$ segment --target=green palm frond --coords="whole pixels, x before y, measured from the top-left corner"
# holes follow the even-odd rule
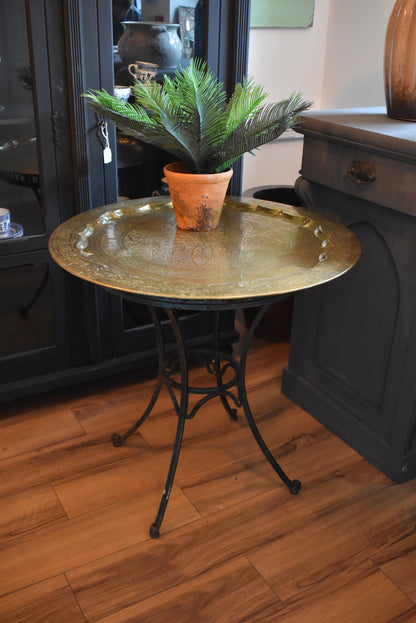
[[[287,130],[295,126],[299,115],[310,107],[310,103],[302,100],[301,94],[294,94],[289,98],[274,104],[267,105],[258,110],[256,116],[247,118],[243,123],[239,125],[223,144],[221,152],[216,159],[217,163],[216,168],[217,172],[225,170],[239,157],[246,152],[251,152],[260,146],[276,139]]]
[[[192,60],[189,67],[176,72],[172,79],[166,76],[162,87],[156,83],[143,84],[136,82],[132,89],[134,104],[124,103],[103,90],[90,92],[85,95],[94,109],[115,123],[117,127],[125,133],[168,152],[181,161],[194,173],[209,173],[223,171],[244,153],[277,138],[283,132],[296,124],[298,115],[310,107],[310,103],[303,100],[300,94],[296,94],[285,100],[272,104],[262,105],[267,95],[261,87],[246,79],[242,84],[238,84],[228,102],[223,85],[215,78],[202,61]]]
[[[254,85],[250,79],[246,79],[243,84],[239,83],[236,86],[227,106],[228,117],[227,122],[227,128],[230,134],[248,118],[254,115],[256,111],[267,96],[262,87],[258,85]]]
[[[172,115],[167,114],[163,109],[159,109],[153,102],[152,109],[148,108],[149,112],[142,106],[135,104],[124,103],[104,91],[87,93],[90,106],[113,122],[125,134],[164,150],[176,156],[187,165],[192,171],[199,165],[194,157],[194,138],[192,133],[187,134],[183,125]],[[141,87],[136,84],[135,91]]]

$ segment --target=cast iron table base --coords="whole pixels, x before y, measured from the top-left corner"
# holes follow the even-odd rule
[[[212,398],[219,397],[225,410],[233,421],[237,419],[237,407],[242,407],[250,429],[257,443],[271,466],[292,494],[298,494],[302,484],[297,480],[290,480],[273,456],[261,435],[254,420],[248,401],[245,380],[247,358],[252,337],[261,319],[271,305],[278,297],[274,297],[272,301],[265,303],[257,313],[244,340],[239,361],[220,350],[220,310],[214,310],[214,334],[213,349],[190,349],[186,347],[176,309],[166,308],[165,311],[171,323],[176,342],[177,354],[167,356],[160,319],[156,309],[151,304],[147,305],[155,327],[158,355],[158,374],[155,388],[147,406],[142,415],[130,429],[122,435],[114,433],[111,438],[114,446],[119,447],[136,431],[151,413],[163,386],[167,388],[178,418],[176,435],[165,487],[155,521],[150,528],[150,537],[158,538],[174,480],[184,432],[185,421],[194,417],[199,409]],[[192,357],[204,363],[209,374],[215,378],[215,384],[210,387],[197,387],[189,384],[189,366]],[[191,394],[202,395],[193,407],[189,409],[189,398]],[[227,373],[232,375],[232,379],[224,380]],[[179,372],[179,381],[172,376]],[[179,400],[175,392],[179,392]]]

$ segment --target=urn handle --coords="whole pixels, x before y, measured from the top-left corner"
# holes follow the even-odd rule
[[[369,184],[375,181],[376,177],[376,167],[370,163],[363,161],[352,161],[350,166],[347,172],[349,178],[357,184]]]

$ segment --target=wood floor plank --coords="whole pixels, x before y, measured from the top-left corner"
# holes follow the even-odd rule
[[[273,592],[245,558],[239,558],[193,579],[167,590],[162,593],[126,608],[97,622],[104,623],[153,623],[175,619],[175,623],[238,623],[244,618],[276,603],[278,599]]]
[[[109,436],[84,435],[73,439],[67,440],[20,455],[13,456],[0,462],[0,498],[5,495],[11,495],[15,492],[46,484],[58,479],[96,470],[111,463],[127,461],[142,455],[149,451],[149,447],[142,437],[136,435],[129,445],[123,448],[123,453],[112,446]]]
[[[280,603],[253,616],[244,617],[240,623],[274,623],[278,621],[284,623],[332,623],[336,622],[361,623],[397,623],[415,620],[416,612],[416,605],[405,595],[372,563],[367,561],[357,566],[328,577],[321,583],[287,601]]]
[[[85,615],[92,620],[105,617],[135,602],[140,601],[187,581],[206,571],[240,556],[249,555],[274,544],[293,534],[297,541],[302,541],[305,525],[315,525],[319,531],[319,520],[331,514],[332,508],[347,508],[356,499],[367,499],[371,487],[367,486],[362,490],[358,485],[348,481],[349,475],[339,478],[336,471],[311,479],[310,488],[297,496],[292,496],[282,488],[275,489],[165,534],[163,528],[160,540],[141,543],[126,550],[85,565],[69,572],[67,576]],[[409,518],[403,515],[401,529],[407,529]],[[273,569],[280,570],[280,560],[275,557]],[[340,571],[345,567],[342,559],[339,563]],[[376,481],[373,485],[374,491],[380,488]],[[318,558],[320,550],[319,546],[314,552]],[[363,473],[356,471],[353,480]]]
[[[148,491],[154,492],[158,491],[162,494],[168,471],[171,457],[171,452],[166,451],[155,453],[119,464],[114,464],[105,469],[53,483],[54,489],[62,505],[69,517],[75,517],[112,504],[117,504]]]
[[[45,416],[50,415],[51,410],[57,415],[71,412],[71,408],[67,401],[61,398],[61,390],[52,390],[52,391],[33,397],[28,397],[1,404],[0,430],[11,425],[22,425],[30,421],[37,419],[41,420]]]
[[[35,451],[0,462],[0,497],[10,495],[17,491],[21,491],[52,482],[59,479],[97,470],[111,463],[129,461],[145,454],[150,449],[145,441],[138,435],[128,447],[123,448],[123,453],[118,452],[118,448],[113,447],[107,434],[102,438],[93,437],[86,435],[75,440],[59,443],[39,451]]]
[[[161,399],[140,433],[133,435],[121,449],[112,447],[110,434],[126,430],[140,414],[154,386],[149,378],[140,383],[134,374],[6,404],[0,424],[8,449],[0,457],[0,539],[0,621],[6,623],[31,623],[35,621],[107,623],[164,621],[220,623],[281,623],[416,623],[414,569],[416,562],[416,481],[397,486],[280,393],[280,377],[288,355],[288,346],[255,339],[247,380],[253,413],[263,436],[289,476],[302,480],[302,491],[292,497],[264,459],[243,418],[232,423],[217,399],[208,402],[187,426],[174,486],[158,541],[149,538],[148,530],[158,507],[177,420],[167,396]],[[193,375],[202,382],[202,371],[194,368]]]
[[[178,474],[177,483],[200,513],[205,516],[213,513],[275,488],[283,486],[280,480],[257,447],[253,453],[237,460],[195,473],[189,473],[182,476]],[[278,457],[290,477],[300,479],[304,488],[308,488],[312,473],[333,472],[337,465],[340,471],[345,470],[355,471],[362,461],[350,448],[335,438],[322,427],[318,429],[303,427],[303,433],[293,438],[291,453],[286,446],[283,452],[281,446],[270,446],[274,456]],[[271,429],[269,437],[273,437]],[[379,476],[376,471],[374,477]]]
[[[416,535],[414,531],[411,535],[390,546],[374,555],[372,559],[392,581],[394,581],[416,604]]]
[[[1,497],[0,532],[0,543],[19,536],[36,528],[61,520],[66,520],[66,515],[53,490],[50,486],[42,486],[19,492],[13,495]]]
[[[112,465],[95,473],[89,473],[53,483],[57,496],[69,517],[73,517],[107,505],[121,502],[149,490],[162,492],[168,472],[171,456],[171,451],[162,451],[140,457],[130,461]],[[193,465],[194,469],[203,469],[201,465],[204,457],[204,448],[200,446],[201,454],[197,455],[197,449],[193,449],[189,452],[184,448],[180,458],[182,471],[184,467],[183,462],[191,463],[192,457],[196,457]],[[226,461],[227,457],[221,448],[216,449],[208,448],[210,462],[216,462],[217,459]]]
[[[101,509],[74,519],[32,532],[0,547],[0,594],[4,594],[43,580],[89,562],[149,539],[149,528],[154,519],[160,500],[161,492],[146,492],[123,503]],[[180,490],[174,487],[168,511],[165,518],[164,531],[168,532],[176,527],[199,518],[198,514]]]
[[[92,434],[106,434],[110,436],[114,432],[122,432],[138,419],[143,411],[146,407],[152,393],[155,384],[154,380],[132,386],[129,392],[104,395],[100,395],[96,397],[88,397],[88,399],[75,402],[71,405],[71,410],[86,432]]]
[[[217,510],[277,486],[281,486],[281,482],[264,458],[244,421],[236,422],[229,421],[227,434],[198,437],[190,441],[187,437],[187,427],[185,427],[185,440],[180,457],[175,481],[180,486],[198,482],[198,474],[205,483],[209,470],[215,470],[226,478],[231,487],[218,487],[218,477],[211,484],[216,490],[217,497],[210,495],[213,490],[208,491],[209,503],[216,505]],[[68,516],[73,517],[108,504],[124,500],[145,490],[153,489],[162,490],[168,470],[171,456],[171,449],[163,451],[155,451],[151,454],[138,455],[136,460],[124,461],[119,464],[115,463],[107,468],[69,477],[53,482],[54,489]],[[320,469],[324,454],[323,447],[319,448],[310,456],[309,452],[313,446],[313,435],[320,434],[329,438],[329,434],[314,420],[300,410],[288,414],[281,413],[277,422],[263,422],[263,428],[272,443],[278,437],[279,443],[288,444],[284,451],[285,459],[292,454],[297,454],[303,446],[307,450],[304,462],[309,476],[311,460]],[[245,474],[239,488],[233,487],[232,479],[236,478],[236,464],[233,457],[240,457],[241,463],[239,470]],[[347,453],[357,455],[342,442],[335,443],[331,437],[334,452],[343,457]],[[203,515],[203,507],[198,505],[197,494],[188,486],[186,493],[193,503]],[[304,433],[293,438],[293,420],[297,417]],[[125,446],[116,450],[122,458],[126,448],[130,446],[129,440]],[[292,461],[296,470],[301,456],[299,456]],[[261,488],[257,475],[260,471],[264,486]],[[250,474],[253,478],[249,487]],[[228,475],[227,465],[231,465]]]
[[[5,623],[32,623],[39,622],[64,623],[85,623],[85,620],[64,576],[61,575],[7,595],[0,598],[0,622]]]
[[[416,621],[416,609],[414,608],[406,612],[401,615],[396,616],[390,623],[415,623]]]
[[[251,544],[266,543],[279,536],[283,529],[279,521],[279,494],[272,493],[250,501],[242,508],[228,509],[222,513],[195,522],[185,530],[180,529],[171,534],[163,534],[159,540],[134,546],[126,550],[68,572],[67,577],[86,617],[92,620],[103,618],[127,607],[131,604],[146,599],[192,579],[204,572],[226,563],[243,554]]]
[[[73,439],[85,435],[85,432],[71,411],[65,411],[56,413],[49,413],[41,417],[29,418],[25,421],[14,423],[12,419],[7,419],[7,426],[4,421],[1,430],[1,442],[0,459],[5,459],[37,449],[45,447],[63,440]]]
[[[253,564],[274,589],[283,601],[324,579],[333,573],[349,566],[357,564],[407,535],[409,530],[409,523],[414,516],[416,507],[415,483],[408,483],[404,485],[390,485],[375,491],[368,497],[355,501],[350,499],[348,506],[337,507],[332,505],[331,512],[320,517],[313,516],[303,523],[300,540],[298,530],[289,532],[278,540],[267,545],[248,555]]]

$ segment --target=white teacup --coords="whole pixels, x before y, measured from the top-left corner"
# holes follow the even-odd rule
[[[145,83],[147,80],[154,81],[156,78],[159,67],[159,65],[150,62],[136,61],[128,65],[128,70],[131,75],[137,80],[143,83]]]
[[[114,87],[114,96],[118,99],[124,102],[127,102],[131,94],[130,86],[116,85]]]
[[[10,226],[10,212],[9,210],[4,208],[0,208],[0,236],[4,236],[9,234]]]

